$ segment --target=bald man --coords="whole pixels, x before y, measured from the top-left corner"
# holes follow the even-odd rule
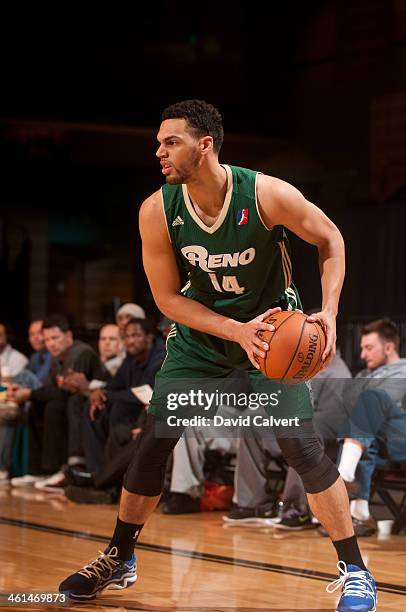
[[[112,324],[107,324],[100,329],[99,336],[98,346],[100,358],[102,362],[113,377],[120,366],[125,356],[118,325]]]

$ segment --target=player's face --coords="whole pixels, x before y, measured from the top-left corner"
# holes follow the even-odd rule
[[[377,332],[372,332],[361,337],[361,359],[365,361],[367,367],[372,370],[386,364],[388,359],[388,354],[393,343],[389,343],[382,340],[379,336]]]
[[[157,139],[160,144],[156,154],[160,161],[165,178],[167,183],[172,184],[188,183],[200,165],[201,153],[199,142],[187,128],[185,119],[168,119],[163,121],[158,132]]]

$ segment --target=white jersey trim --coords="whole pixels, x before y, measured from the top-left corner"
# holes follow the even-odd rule
[[[269,228],[265,223],[261,215],[258,204],[257,186],[258,176],[263,173],[262,172],[258,172],[256,173],[255,184],[255,202],[256,206],[257,214],[262,224],[267,231],[272,231],[272,228]]]
[[[226,217],[230,204],[233,192],[233,179],[232,172],[229,166],[222,164],[227,174],[227,191],[222,209],[215,223],[210,227],[205,224],[196,213],[190,199],[186,184],[182,184],[182,191],[186,207],[191,217],[200,228],[209,234],[212,234],[219,229]]]
[[[280,248],[281,253],[282,265],[285,281],[285,289],[291,286],[292,280],[292,266],[290,258],[283,240],[282,240],[277,243]]]
[[[287,275],[288,279],[287,283],[287,287],[291,287],[290,286],[292,282],[292,265],[286,246],[284,241],[281,241],[281,249],[284,256],[285,265],[287,270]]]

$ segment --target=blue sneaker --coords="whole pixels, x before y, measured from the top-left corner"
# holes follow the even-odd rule
[[[123,561],[117,558],[118,552],[117,547],[108,548],[103,552],[99,551],[100,555],[98,558],[86,565],[80,570],[67,578],[59,585],[59,592],[66,594],[71,600],[87,601],[93,599],[105,589],[123,589],[133,585],[137,579],[136,568],[136,560],[134,554],[129,561]]]
[[[348,567],[344,561],[340,561],[336,564],[341,576],[326,587],[327,592],[332,593],[342,586],[343,588],[340,599],[336,608],[336,612],[375,612],[377,604],[377,592],[375,582],[370,572],[360,569],[358,566],[349,564]]]

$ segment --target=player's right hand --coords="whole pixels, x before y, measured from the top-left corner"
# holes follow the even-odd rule
[[[259,365],[256,360],[256,356],[263,358],[265,357],[265,353],[269,348],[268,344],[259,338],[258,332],[263,331],[275,331],[275,327],[271,324],[263,322],[266,318],[275,313],[281,311],[281,308],[277,307],[277,308],[268,309],[267,311],[248,322],[240,325],[237,329],[235,337],[235,341],[239,343],[246,352],[251,362],[256,369],[259,369]]]

